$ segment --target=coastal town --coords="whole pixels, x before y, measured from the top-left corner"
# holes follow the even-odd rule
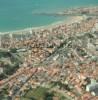
[[[84,13],[82,14],[84,15],[76,16],[71,16],[68,21],[66,21],[55,24],[48,26],[37,28],[30,28],[26,30],[20,31],[10,32],[2,34],[0,34],[0,94],[1,100],[98,100],[98,19],[97,12],[96,10],[96,15],[93,16],[89,15],[89,16]],[[43,91],[42,94],[38,92]],[[40,96],[43,95],[44,93],[44,96]],[[37,91],[38,93],[35,92]]]

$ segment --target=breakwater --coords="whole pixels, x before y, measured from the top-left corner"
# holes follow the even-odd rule
[[[83,15],[94,16],[98,16],[98,6],[94,6],[96,7],[83,7],[70,9],[67,9],[63,11],[59,12],[37,12],[31,14],[37,15],[41,15],[54,16],[78,16]]]

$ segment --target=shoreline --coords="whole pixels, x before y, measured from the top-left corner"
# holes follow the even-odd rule
[[[51,23],[51,24],[40,26],[33,27],[29,27],[17,30],[12,31],[14,30],[10,31],[4,32],[0,32],[0,36],[2,33],[4,34],[8,34],[12,33],[13,34],[19,32],[27,31],[34,30],[46,29],[50,27],[52,28],[52,26],[56,26],[64,23],[66,20],[62,20],[64,21],[59,21]]]
[[[78,23],[78,19],[82,19],[83,19],[83,15],[86,15],[84,14],[82,15],[78,15],[74,16],[75,15],[71,16],[70,16],[61,21],[57,21],[47,25],[33,27],[29,27],[21,29],[14,30],[10,31],[0,32],[0,35],[9,34],[17,34],[18,32],[18,34],[22,32],[23,34],[23,32],[34,31],[46,29],[48,29],[61,25],[66,24],[70,24],[74,22],[74,18],[76,22],[77,21]],[[80,9],[80,10],[89,9],[90,10],[96,8],[94,9],[98,8],[98,6],[91,5],[87,7],[76,7],[72,8],[68,9],[70,8],[63,10],[65,11],[57,12],[58,14],[62,14],[66,13],[67,10],[73,12],[75,10],[79,11],[77,10]],[[77,17],[78,17],[78,18],[77,19]],[[79,18],[79,17],[80,17],[81,18]]]
[[[71,17],[64,20],[55,22],[51,24],[37,27],[31,27],[19,30],[12,31],[4,32],[0,32],[0,35],[11,34],[25,34],[25,32],[28,32],[33,31],[31,32],[36,31],[40,31],[46,29],[51,29],[57,27],[61,25],[65,25],[66,23],[66,25],[71,24],[76,22],[80,22],[78,21],[83,20],[83,16],[74,16],[76,17]]]

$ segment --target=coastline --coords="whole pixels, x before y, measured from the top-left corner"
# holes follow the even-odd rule
[[[50,24],[36,27],[30,27],[19,30],[4,32],[0,32],[0,35],[9,34],[21,34],[22,32],[22,34],[29,31],[29,32],[32,31],[39,31],[45,29],[50,29],[56,27],[60,25],[66,24],[70,24],[74,22],[77,22],[84,19],[83,17],[85,17],[85,14],[81,14],[83,15],[79,15],[73,16],[75,15],[71,16],[67,17],[69,18],[65,18],[65,20],[54,22]],[[57,14],[64,15],[65,12],[65,15],[67,10],[68,10],[67,14],[70,10],[70,12],[74,12],[75,10],[75,12],[79,10],[82,11],[83,10],[84,12],[85,9],[90,11],[91,10],[97,9],[98,7],[98,6],[90,5],[92,6],[84,7],[75,7],[72,9],[73,8],[68,9],[70,8],[63,10],[65,11],[58,12],[54,14]]]
[[[25,34],[26,32],[35,31],[40,31],[46,29],[51,29],[57,27],[61,25],[65,25],[66,23],[66,25],[71,24],[75,22],[79,22],[79,21],[83,20],[83,16],[74,16],[76,17],[71,17],[66,19],[62,21],[58,21],[51,24],[37,27],[33,27],[27,28],[20,30],[11,31],[7,32],[0,32],[0,35],[11,34]]]

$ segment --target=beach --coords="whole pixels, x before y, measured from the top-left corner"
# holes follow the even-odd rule
[[[72,0],[67,1],[65,0],[60,0],[62,1],[56,0],[51,1],[45,0],[39,0],[41,1],[37,0],[38,1],[30,0],[31,1],[21,0],[22,1],[18,0],[17,1],[9,0],[11,1],[3,0],[5,1],[1,0],[0,1],[0,32],[5,32],[19,30],[25,29],[31,27],[36,27],[48,25],[56,22],[65,20],[67,18],[64,16],[59,16],[37,15],[32,13],[42,13],[40,12],[55,13],[65,11],[67,9],[72,8],[70,9],[74,8],[94,6],[97,6],[98,4],[98,0],[82,0],[82,3],[81,0],[75,0],[75,2]]]
[[[56,14],[58,17],[59,15],[65,17],[64,19],[56,22],[51,23],[53,24],[44,25],[44,26],[30,27],[18,30],[11,31],[5,32],[0,32],[1,36],[3,34],[7,34],[12,33],[10,34],[15,33],[16,35],[16,33],[20,34],[18,33],[24,33],[29,32],[33,30],[38,30],[50,28],[58,26],[62,24],[66,24],[70,23],[68,24],[75,22],[75,21],[78,22],[80,20],[82,20],[90,16],[92,16],[96,17],[98,13],[97,14],[98,10],[98,8],[97,10],[98,6],[91,6],[89,7],[82,7],[70,9],[63,11],[57,12],[57,13],[53,13],[53,16]],[[47,13],[48,15],[48,12]],[[43,13],[42,14],[43,16]]]
[[[37,27],[33,27],[20,30],[13,31],[7,32],[1,32],[0,35],[7,34],[19,34],[23,33],[24,34],[26,32],[35,31],[39,30],[38,31],[40,30],[49,29],[60,26],[60,25],[69,24],[76,22],[78,22],[82,20],[83,18],[83,16],[74,16],[76,17],[71,17],[62,21],[59,21],[55,23],[49,25]]]

